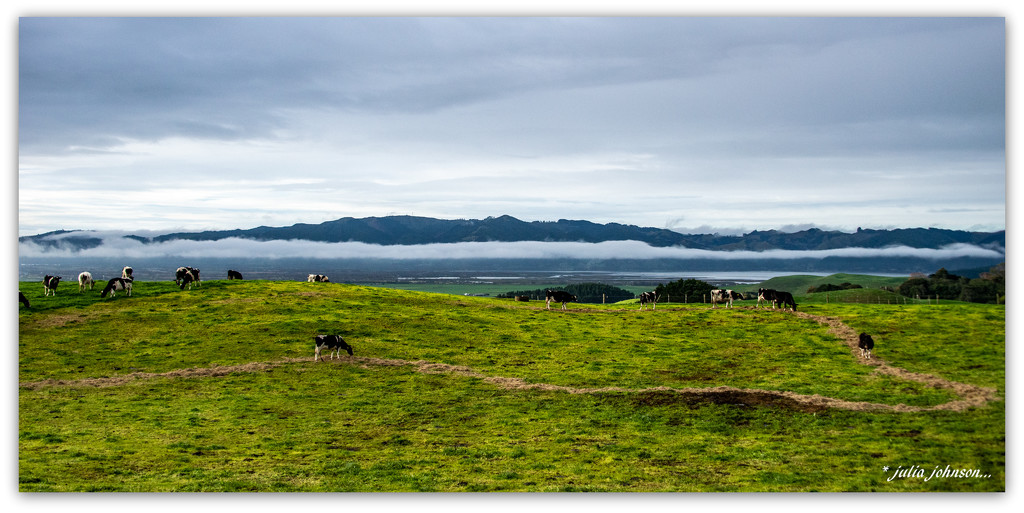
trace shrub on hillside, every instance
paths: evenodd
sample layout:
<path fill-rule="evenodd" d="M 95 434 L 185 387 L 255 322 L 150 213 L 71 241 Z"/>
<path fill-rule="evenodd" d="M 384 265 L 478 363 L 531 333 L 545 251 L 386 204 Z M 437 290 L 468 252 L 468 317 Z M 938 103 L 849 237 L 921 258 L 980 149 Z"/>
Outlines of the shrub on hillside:
<path fill-rule="evenodd" d="M 903 296 L 915 298 L 934 298 L 982 303 L 989 303 L 1002 302 L 1005 295 L 1005 265 L 1001 264 L 994 267 L 987 273 L 982 273 L 982 278 L 972 279 L 949 273 L 944 267 L 926 278 L 920 277 L 913 277 L 901 284 L 897 290 Z"/>
<path fill-rule="evenodd" d="M 630 291 L 614 286 L 598 283 L 582 283 L 578 284 L 569 284 L 556 290 L 563 290 L 571 294 L 576 295 L 579 303 L 613 303 L 637 297 Z M 497 295 L 498 298 L 513 298 L 517 296 L 525 296 L 533 300 L 546 300 L 546 289 L 534 289 L 530 290 L 511 291 Z"/>
<path fill-rule="evenodd" d="M 681 279 L 675 282 L 659 285 L 655 290 L 660 302 L 683 302 L 694 303 L 705 302 L 710 293 L 715 287 L 703 281 L 695 279 Z"/>
<path fill-rule="evenodd" d="M 823 284 L 816 287 L 813 286 L 807 289 L 807 293 L 824 292 L 828 292 L 842 290 L 856 289 L 863 288 L 860 284 L 852 284 L 848 282 L 844 282 L 844 283 L 837 285 L 829 283 Z"/>

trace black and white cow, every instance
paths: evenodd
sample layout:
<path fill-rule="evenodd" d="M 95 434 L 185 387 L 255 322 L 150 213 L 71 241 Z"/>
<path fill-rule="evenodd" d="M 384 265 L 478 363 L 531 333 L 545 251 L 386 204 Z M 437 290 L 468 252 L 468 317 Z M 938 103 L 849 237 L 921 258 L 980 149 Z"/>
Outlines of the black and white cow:
<path fill-rule="evenodd" d="M 27 297 L 19 290 L 19 301 L 23 304 L 24 304 L 26 308 L 30 308 L 30 303 Z"/>
<path fill-rule="evenodd" d="M 794 298 L 791 293 L 784 291 L 775 291 L 774 296 L 774 300 L 780 304 L 780 308 L 784 309 L 787 305 L 791 307 L 795 313 L 797 305 L 795 302 Z"/>
<path fill-rule="evenodd" d="M 87 286 L 91 290 L 93 289 L 95 281 L 92 276 L 90 272 L 86 271 L 79 274 L 78 279 L 79 287 L 81 293 Z"/>
<path fill-rule="evenodd" d="M 46 275 L 43 280 L 44 290 L 44 297 L 48 295 L 54 295 L 55 297 L 55 292 L 62 277 L 56 276 Z"/>
<path fill-rule="evenodd" d="M 322 349 L 326 347 L 330 353 L 332 361 L 334 358 L 335 351 L 340 359 L 341 357 L 341 350 L 346 350 L 351 357 L 353 354 L 353 349 L 341 336 L 335 335 L 317 335 L 314 337 L 315 345 L 315 352 L 314 361 L 323 360 L 321 353 Z"/>
<path fill-rule="evenodd" d="M 185 276 L 191 274 L 187 267 L 180 267 L 176 269 L 175 276 L 175 284 L 180 286 Z"/>
<path fill-rule="evenodd" d="M 712 308 L 714 309 L 718 303 L 725 303 L 728 308 L 732 308 L 732 303 L 734 299 L 742 299 L 743 295 L 731 290 L 715 289 L 711 291 L 711 298 Z"/>
<path fill-rule="evenodd" d="M 122 274 L 121 278 L 133 280 L 134 279 L 133 275 L 133 271 L 132 267 L 126 266 L 122 269 Z"/>
<path fill-rule="evenodd" d="M 873 349 L 875 344 L 872 338 L 869 334 L 865 333 L 860 333 L 859 338 L 858 346 L 861 350 L 861 357 L 867 359 L 871 359 L 871 352 Z"/>
<path fill-rule="evenodd" d="M 640 310 L 643 310 L 645 306 L 649 303 L 652 305 L 652 310 L 656 310 L 656 304 L 657 300 L 656 291 L 652 291 L 650 292 L 644 292 L 640 294 Z"/>
<path fill-rule="evenodd" d="M 187 285 L 190 291 L 193 285 L 197 286 L 201 286 L 200 273 L 199 269 L 185 266 L 187 267 L 179 267 L 176 271 L 176 277 L 175 281 L 183 291 Z"/>
<path fill-rule="evenodd" d="M 228 270 L 227 275 L 229 280 L 235 279 L 242 280 L 243 278 L 241 273 L 237 271 L 233 270 Z"/>
<path fill-rule="evenodd" d="M 546 291 L 546 301 L 547 309 L 550 309 L 550 305 L 552 301 L 561 303 L 563 310 L 567 309 L 566 304 L 569 302 L 573 302 L 577 301 L 577 296 L 568 293 L 564 291 L 559 291 L 548 289 Z"/>
<path fill-rule="evenodd" d="M 762 302 L 766 303 L 771 302 L 773 310 L 775 308 L 777 302 L 775 298 L 776 290 L 772 289 L 760 288 L 758 291 L 758 295 L 756 307 L 760 309 Z"/>
<path fill-rule="evenodd" d="M 133 280 L 129 278 L 111 278 L 101 293 L 101 297 L 105 297 L 109 293 L 112 298 L 116 296 L 115 291 L 125 291 L 127 296 L 131 296 Z"/>
<path fill-rule="evenodd" d="M 192 285 L 201 286 L 200 271 L 194 268 L 185 266 L 186 267 L 180 267 L 176 269 L 175 283 L 183 290 L 187 284 L 191 290 Z"/>
<path fill-rule="evenodd" d="M 329 278 L 325 275 L 315 274 L 309 274 L 307 278 L 307 282 L 329 282 Z"/>

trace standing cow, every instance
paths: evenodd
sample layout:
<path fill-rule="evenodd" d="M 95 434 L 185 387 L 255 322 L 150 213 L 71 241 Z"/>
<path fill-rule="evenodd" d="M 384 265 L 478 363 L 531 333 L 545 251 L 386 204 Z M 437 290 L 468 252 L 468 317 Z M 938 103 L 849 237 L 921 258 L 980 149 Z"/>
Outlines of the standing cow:
<path fill-rule="evenodd" d="M 44 290 L 44 297 L 48 295 L 54 295 L 58 285 L 62 277 L 56 276 L 46 275 L 43 280 Z"/>
<path fill-rule="evenodd" d="M 228 279 L 231 280 L 235 279 L 242 280 L 243 278 L 241 273 L 237 271 L 233 270 L 228 270 L 227 275 Z"/>
<path fill-rule="evenodd" d="M 770 302 L 774 310 L 777 302 L 775 298 L 776 291 L 773 289 L 760 288 L 758 291 L 758 294 L 756 307 L 760 309 L 762 302 L 766 304 Z"/>
<path fill-rule="evenodd" d="M 322 349 L 326 347 L 333 361 L 335 352 L 341 359 L 341 349 L 346 350 L 351 357 L 353 354 L 353 349 L 341 336 L 335 335 L 317 335 L 314 337 L 315 347 L 315 352 L 314 361 L 324 360 L 321 356 Z"/>
<path fill-rule="evenodd" d="M 716 308 L 717 303 L 725 303 L 728 308 L 732 308 L 732 303 L 734 299 L 743 299 L 742 295 L 732 290 L 715 289 L 711 291 L 711 297 L 712 309 Z"/>
<path fill-rule="evenodd" d="M 194 284 L 197 286 L 201 285 L 200 278 L 200 270 L 190 267 L 179 267 L 176 271 L 175 283 L 180 286 L 178 287 L 183 290 L 187 284 L 190 290 Z"/>
<path fill-rule="evenodd" d="M 87 286 L 89 290 L 92 290 L 94 286 L 95 281 L 92 276 L 90 272 L 86 271 L 79 274 L 78 279 L 79 286 L 80 292 L 84 291 Z"/>
<path fill-rule="evenodd" d="M 567 310 L 566 304 L 569 302 L 573 302 L 577 301 L 577 296 L 568 293 L 564 291 L 559 291 L 548 289 L 546 291 L 546 301 L 547 309 L 550 309 L 550 305 L 552 301 L 562 303 L 562 310 Z"/>
<path fill-rule="evenodd" d="M 875 344 L 872 338 L 869 334 L 865 333 L 860 333 L 859 336 L 858 346 L 861 350 L 861 357 L 867 359 L 871 359 L 871 352 L 873 349 Z"/>
<path fill-rule="evenodd" d="M 649 302 L 652 306 L 652 310 L 656 310 L 656 304 L 657 300 L 656 291 L 652 291 L 650 292 L 644 292 L 640 294 L 640 310 L 642 311 Z"/>
<path fill-rule="evenodd" d="M 131 296 L 133 280 L 124 278 L 111 278 L 101 293 L 101 297 L 105 298 L 109 292 L 111 298 L 116 296 L 116 291 L 125 291 L 127 296 Z"/>
<path fill-rule="evenodd" d="M 789 292 L 783 291 L 775 291 L 775 300 L 780 304 L 780 308 L 784 310 L 787 305 L 791 307 L 792 311 L 795 312 L 797 305 L 795 302 L 793 295 Z"/>

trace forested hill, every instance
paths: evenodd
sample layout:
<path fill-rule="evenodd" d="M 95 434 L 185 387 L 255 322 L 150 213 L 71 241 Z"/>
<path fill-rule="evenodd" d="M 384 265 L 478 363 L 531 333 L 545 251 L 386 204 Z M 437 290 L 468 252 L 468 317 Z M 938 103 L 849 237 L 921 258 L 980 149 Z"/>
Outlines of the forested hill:
<path fill-rule="evenodd" d="M 612 223 L 599 224 L 583 220 L 535 221 L 527 222 L 506 215 L 478 220 L 449 220 L 410 216 L 397 216 L 358 218 L 347 217 L 318 224 L 297 224 L 285 227 L 260 227 L 249 229 L 172 233 L 154 237 L 126 236 L 147 244 L 175 240 L 218 240 L 228 238 L 238 238 L 258 240 L 305 240 L 325 242 L 342 242 L 353 241 L 384 245 L 396 245 L 496 241 L 543 241 L 598 242 L 624 240 L 636 240 L 658 247 L 678 246 L 712 250 L 819 250 L 851 247 L 876 248 L 899 245 L 921 248 L 938 248 L 957 243 L 963 243 L 1000 249 L 1005 248 L 1005 231 L 991 232 L 975 232 L 929 228 L 912 228 L 887 230 L 859 229 L 854 233 L 813 229 L 790 233 L 773 230 L 752 232 L 735 236 L 712 234 L 684 234 L 666 229 Z M 18 238 L 20 242 L 33 242 L 42 246 L 59 246 L 84 249 L 98 245 L 102 242 L 87 231 L 75 232 L 62 231 Z"/>

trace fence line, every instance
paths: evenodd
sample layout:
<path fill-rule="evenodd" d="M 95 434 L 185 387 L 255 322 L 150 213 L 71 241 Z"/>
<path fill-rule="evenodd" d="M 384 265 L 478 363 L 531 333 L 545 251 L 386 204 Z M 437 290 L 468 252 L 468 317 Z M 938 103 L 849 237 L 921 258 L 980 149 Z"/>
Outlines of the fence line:
<path fill-rule="evenodd" d="M 906 305 L 922 304 L 937 305 L 949 300 L 944 300 L 935 295 L 931 296 L 912 298 L 898 295 L 883 297 L 869 294 L 840 297 L 835 297 L 826 292 L 824 303 L 871 304 Z M 620 295 L 602 294 L 598 295 L 577 296 L 577 303 L 598 304 L 611 304 L 628 300 L 638 299 L 640 295 Z M 683 295 L 682 301 L 673 301 L 671 294 L 659 298 L 658 303 L 691 304 L 711 304 L 706 294 L 692 301 L 688 295 Z M 545 301 L 546 297 L 542 294 L 527 294 L 528 298 L 533 301 Z M 510 296 L 498 295 L 499 298 L 513 298 Z M 807 302 L 811 304 L 820 303 L 820 300 Z M 749 298 L 742 301 L 753 301 L 757 298 Z"/>

